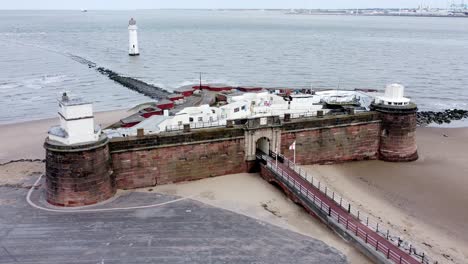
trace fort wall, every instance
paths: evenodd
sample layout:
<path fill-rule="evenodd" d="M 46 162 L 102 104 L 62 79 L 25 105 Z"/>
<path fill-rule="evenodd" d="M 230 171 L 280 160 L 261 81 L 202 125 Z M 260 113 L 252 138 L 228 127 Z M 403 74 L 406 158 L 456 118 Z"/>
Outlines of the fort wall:
<path fill-rule="evenodd" d="M 307 122 L 303 121 L 292 123 L 287 123 L 283 125 L 283 132 L 281 136 L 281 153 L 293 161 L 294 151 L 289 149 L 293 142 L 296 142 L 296 163 L 301 164 L 314 164 L 337 163 L 361 160 L 377 159 L 379 149 L 381 124 L 380 117 L 377 113 L 366 113 L 364 114 L 349 115 L 336 118 L 327 118 L 319 119 Z"/>
<path fill-rule="evenodd" d="M 112 165 L 115 175 L 117 189 L 128 189 L 193 180 L 229 174 L 241 173 L 247 171 L 247 164 L 245 160 L 244 143 L 244 131 L 236 128 L 213 129 L 201 130 L 185 133 L 177 133 L 119 139 L 111 141 L 109 145 L 112 158 Z"/>
<path fill-rule="evenodd" d="M 278 150 L 292 160 L 294 152 L 288 148 L 296 141 L 296 162 L 300 164 L 332 163 L 381 158 L 385 160 L 402 161 L 413 159 L 416 148 L 414 130 L 416 126 L 411 113 L 386 113 L 373 111 L 347 115 L 314 117 L 296 119 L 273 117 L 252 118 L 242 122 L 230 123 L 225 127 L 198 129 L 191 129 L 187 126 L 185 131 L 146 135 L 139 133 L 140 136 L 116 138 L 95 143 L 88 147 L 65 146 L 61 149 L 46 141 L 47 157 L 47 179 L 48 201 L 54 205 L 71 206 L 93 204 L 107 199 L 113 195 L 116 189 L 130 189 L 199 179 L 235 173 L 250 172 L 255 168 L 255 151 L 260 146 L 272 151 Z M 383 138 L 383 134 L 391 137 Z"/>

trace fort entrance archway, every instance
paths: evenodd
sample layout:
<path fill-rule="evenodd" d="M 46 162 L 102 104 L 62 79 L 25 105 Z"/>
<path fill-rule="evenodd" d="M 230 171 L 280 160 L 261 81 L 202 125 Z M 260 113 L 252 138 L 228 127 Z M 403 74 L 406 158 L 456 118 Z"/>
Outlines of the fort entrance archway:
<path fill-rule="evenodd" d="M 256 118 L 249 119 L 246 125 L 245 136 L 245 147 L 246 161 L 252 161 L 256 159 L 256 154 L 257 148 L 261 150 L 266 153 L 269 153 L 270 150 L 273 151 L 279 150 L 281 145 L 281 126 L 280 122 L 279 117 L 275 116 L 266 117 Z"/>
<path fill-rule="evenodd" d="M 256 143 L 256 149 L 261 151 L 267 154 L 268 154 L 271 149 L 270 140 L 269 138 L 263 137 L 259 139 L 258 139 Z"/>

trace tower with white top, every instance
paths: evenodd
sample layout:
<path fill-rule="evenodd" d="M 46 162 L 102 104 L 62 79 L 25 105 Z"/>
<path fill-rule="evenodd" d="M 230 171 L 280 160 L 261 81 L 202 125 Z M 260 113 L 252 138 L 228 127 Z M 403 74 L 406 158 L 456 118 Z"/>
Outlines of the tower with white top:
<path fill-rule="evenodd" d="M 381 131 L 379 149 L 379 159 L 386 161 L 398 162 L 405 161 L 413 161 L 418 159 L 417 144 L 416 146 L 417 106 L 408 98 L 404 97 L 404 86 L 397 84 L 391 84 L 386 87 L 384 96 L 377 96 L 371 107 L 372 110 L 379 112 L 382 121 L 381 126 Z"/>
<path fill-rule="evenodd" d="M 59 100 L 59 112 L 60 126 L 52 127 L 49 131 L 49 139 L 59 142 L 65 145 L 70 145 L 95 142 L 98 141 L 101 130 L 95 128 L 92 104 L 84 101 L 78 98 L 70 99 L 65 92 Z"/>
<path fill-rule="evenodd" d="M 44 144 L 46 151 L 46 173 L 47 201 L 51 204 L 58 206 L 81 206 L 93 204 L 106 200 L 115 194 L 115 181 L 113 180 L 107 136 L 101 132 L 100 128 L 95 129 L 92 105 L 79 99 L 70 99 L 65 92 L 59 101 L 59 113 L 60 125 L 51 128 Z"/>
<path fill-rule="evenodd" d="M 139 54 L 138 37 L 137 32 L 136 19 L 135 21 L 132 17 L 129 22 L 128 31 L 129 29 L 129 55 L 132 56 L 138 56 Z"/>

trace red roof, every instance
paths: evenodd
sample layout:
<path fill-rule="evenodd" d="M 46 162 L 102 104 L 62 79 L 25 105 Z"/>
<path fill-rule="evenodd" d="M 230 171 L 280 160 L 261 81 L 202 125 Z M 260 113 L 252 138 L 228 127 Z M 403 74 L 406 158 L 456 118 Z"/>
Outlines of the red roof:
<path fill-rule="evenodd" d="M 210 87 L 206 88 L 207 90 L 214 91 L 228 91 L 233 89 L 233 87 L 229 86 L 208 86 Z"/>
<path fill-rule="evenodd" d="M 244 86 L 242 87 L 238 87 L 236 88 L 240 91 L 247 92 L 259 91 L 264 89 L 261 87 L 248 87 Z"/>

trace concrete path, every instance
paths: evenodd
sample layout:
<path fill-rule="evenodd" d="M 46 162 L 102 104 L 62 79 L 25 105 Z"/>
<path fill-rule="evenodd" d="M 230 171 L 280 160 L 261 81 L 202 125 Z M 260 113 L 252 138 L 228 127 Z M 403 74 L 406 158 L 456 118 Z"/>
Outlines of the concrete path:
<path fill-rule="evenodd" d="M 87 263 L 247 263 L 347 263 L 344 255 L 321 242 L 314 239 L 237 214 L 188 199 L 151 208 L 119 211 L 68 213 L 49 212 L 31 207 L 26 201 L 27 188 L 0 186 L 0 264 L 13 263 L 68 263 L 72 264 Z M 160 194 L 129 192 L 114 201 L 94 208 L 117 208 L 149 204 L 162 203 L 179 198 Z M 45 205 L 40 196 L 36 190 L 32 199 L 36 204 Z"/>

